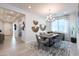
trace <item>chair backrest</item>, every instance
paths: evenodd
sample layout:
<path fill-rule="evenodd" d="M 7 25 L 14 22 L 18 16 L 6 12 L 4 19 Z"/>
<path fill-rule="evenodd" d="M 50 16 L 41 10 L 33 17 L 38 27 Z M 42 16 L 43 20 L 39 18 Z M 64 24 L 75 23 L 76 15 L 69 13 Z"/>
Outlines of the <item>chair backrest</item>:
<path fill-rule="evenodd" d="M 36 38 L 39 45 L 39 42 L 40 44 L 39 37 L 36 33 Z"/>
<path fill-rule="evenodd" d="M 40 36 L 36 34 L 36 37 L 38 44 L 42 43 L 40 44 L 44 44 L 48 42 L 48 38 L 47 41 L 45 38 L 45 40 Z"/>
<path fill-rule="evenodd" d="M 54 40 L 53 38 L 53 42 L 58 42 L 62 40 L 63 36 L 64 35 L 60 34 L 56 36 Z"/>
<path fill-rule="evenodd" d="M 57 38 L 58 41 L 61 41 L 63 37 L 62 33 L 61 35 L 60 33 Z"/>

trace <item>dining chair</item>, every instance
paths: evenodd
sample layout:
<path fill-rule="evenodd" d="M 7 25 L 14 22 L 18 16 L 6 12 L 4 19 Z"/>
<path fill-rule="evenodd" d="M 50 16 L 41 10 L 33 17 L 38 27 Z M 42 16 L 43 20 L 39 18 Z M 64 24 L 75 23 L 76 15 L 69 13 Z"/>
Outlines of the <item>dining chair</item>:
<path fill-rule="evenodd" d="M 47 42 L 48 44 L 48 39 L 44 40 L 46 39 L 43 40 L 43 38 L 40 38 L 42 37 L 36 34 L 36 37 L 38 45 L 38 49 L 43 48 L 41 47 L 46 46 Z"/>
<path fill-rule="evenodd" d="M 61 42 L 63 38 L 63 36 L 64 35 L 60 34 L 53 40 L 54 44 L 53 46 L 56 48 L 59 48 L 61 46 Z"/>

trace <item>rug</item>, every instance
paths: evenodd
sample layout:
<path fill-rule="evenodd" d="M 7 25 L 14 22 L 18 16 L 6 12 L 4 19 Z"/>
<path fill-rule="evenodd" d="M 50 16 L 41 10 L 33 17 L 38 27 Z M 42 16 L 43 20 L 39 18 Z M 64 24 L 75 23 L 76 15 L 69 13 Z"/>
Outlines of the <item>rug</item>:
<path fill-rule="evenodd" d="M 28 56 L 69 56 L 70 55 L 70 51 L 66 48 L 56 48 L 52 46 L 50 47 L 43 46 L 43 48 L 38 49 L 38 46 L 36 42 L 31 42 L 33 43 L 30 43 L 29 47 L 30 45 L 30 47 L 28 51 Z M 27 52 L 26 51 L 26 53 L 27 53 Z M 26 55 L 26 54 L 25 53 L 25 55 Z"/>

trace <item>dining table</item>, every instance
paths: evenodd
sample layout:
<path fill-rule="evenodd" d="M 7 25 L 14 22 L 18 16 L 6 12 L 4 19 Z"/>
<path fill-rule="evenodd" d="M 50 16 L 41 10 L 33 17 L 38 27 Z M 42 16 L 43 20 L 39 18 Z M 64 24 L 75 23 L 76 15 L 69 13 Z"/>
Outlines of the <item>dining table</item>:
<path fill-rule="evenodd" d="M 47 34 L 49 33 L 43 33 L 45 34 L 41 34 L 40 37 L 42 37 L 48 39 L 48 45 L 49 47 L 53 45 L 53 42 L 50 42 L 53 41 L 54 38 L 55 40 L 55 36 L 56 37 L 60 34 L 53 33 Z"/>

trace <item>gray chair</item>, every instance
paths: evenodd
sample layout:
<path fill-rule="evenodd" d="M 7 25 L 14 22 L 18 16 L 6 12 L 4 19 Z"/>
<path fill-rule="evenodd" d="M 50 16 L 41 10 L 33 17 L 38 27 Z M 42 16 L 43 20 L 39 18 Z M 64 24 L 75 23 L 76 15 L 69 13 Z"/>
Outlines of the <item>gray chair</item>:
<path fill-rule="evenodd" d="M 64 35 L 60 34 L 53 40 L 54 44 L 53 46 L 56 48 L 59 48 L 61 45 L 61 43 L 63 36 Z"/>
<path fill-rule="evenodd" d="M 48 43 L 48 39 L 43 40 L 40 36 L 36 34 L 36 37 L 38 45 L 38 49 L 42 48 L 44 46 Z"/>

